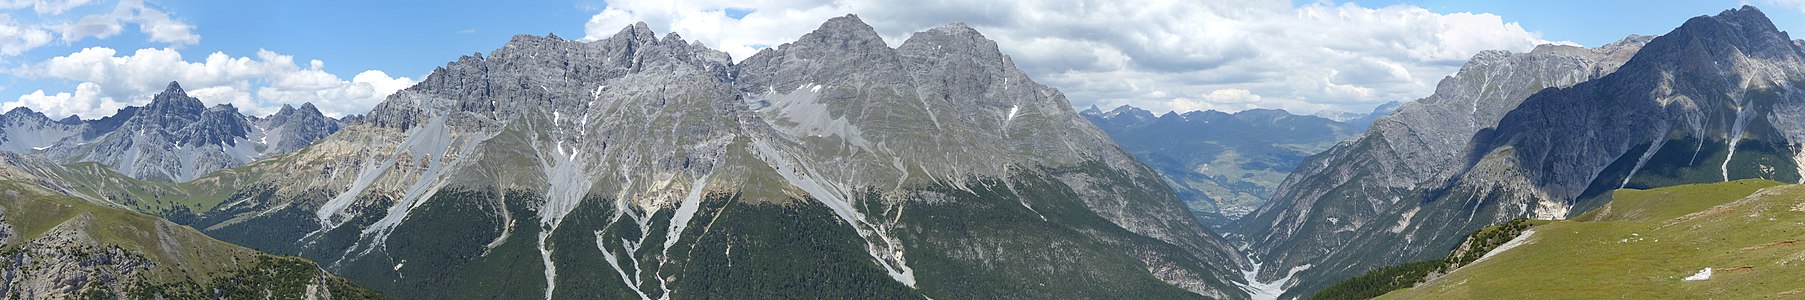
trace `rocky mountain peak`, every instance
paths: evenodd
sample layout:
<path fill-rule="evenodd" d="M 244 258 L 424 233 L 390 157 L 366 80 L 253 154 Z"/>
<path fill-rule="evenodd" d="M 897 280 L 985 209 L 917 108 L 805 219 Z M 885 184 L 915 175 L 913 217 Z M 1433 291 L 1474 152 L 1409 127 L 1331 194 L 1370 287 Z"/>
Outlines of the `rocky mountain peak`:
<path fill-rule="evenodd" d="M 1799 63 L 1799 52 L 1787 33 L 1781 31 L 1758 9 L 1748 6 L 1737 9 L 1727 10 L 1717 15 L 1694 17 L 1669 33 L 1650 40 L 1645 47 L 1655 51 L 1641 51 L 1631 63 L 1643 65 L 1636 68 L 1652 68 L 1661 69 L 1674 67 L 1716 69 L 1727 71 L 1747 67 L 1741 65 L 1752 61 L 1734 58 L 1741 56 L 1772 62 L 1784 62 Z"/>
<path fill-rule="evenodd" d="M 810 59 L 832 54 L 860 56 L 880 55 L 891 51 L 887 45 L 873 27 L 865 23 L 855 15 L 849 14 L 844 16 L 833 18 L 825 22 L 816 29 L 806 34 L 794 42 L 782 45 L 777 48 L 800 58 Z"/>
<path fill-rule="evenodd" d="M 201 101 L 186 94 L 185 90 L 177 82 L 171 82 L 164 91 L 154 95 L 150 103 L 146 105 L 146 109 L 173 109 L 186 112 L 198 112 L 205 109 L 204 105 Z"/>
<path fill-rule="evenodd" d="M 1004 58 L 995 42 L 987 38 L 976 30 L 962 23 L 952 23 L 914 34 L 899 47 L 898 51 L 938 55 L 955 55 L 970 56 L 976 59 L 990 61 L 1000 61 Z"/>
<path fill-rule="evenodd" d="M 166 87 L 162 94 L 177 94 L 186 95 L 184 90 L 177 81 L 171 81 Z"/>
<path fill-rule="evenodd" d="M 1150 111 L 1129 105 L 1123 105 L 1117 107 L 1102 115 L 1103 118 L 1110 119 L 1126 116 L 1139 119 L 1150 119 L 1155 116 Z"/>
<path fill-rule="evenodd" d="M 656 35 L 645 22 L 637 22 L 636 23 L 628 26 L 619 31 L 608 40 L 642 40 L 655 39 Z"/>
<path fill-rule="evenodd" d="M 902 81 L 901 63 L 895 50 L 890 49 L 874 29 L 855 16 L 850 14 L 828 20 L 816 29 L 793 42 L 766 49 L 738 64 L 734 82 L 745 92 L 789 92 L 803 86 L 818 84 L 826 85 L 869 77 L 891 77 L 880 81 Z"/>
<path fill-rule="evenodd" d="M 128 126 L 180 127 L 193 122 L 199 118 L 207 109 L 199 99 L 188 96 L 178 83 L 172 81 L 164 91 L 155 95 L 150 102 L 146 105 L 131 118 L 126 120 Z"/>
<path fill-rule="evenodd" d="M 299 108 L 300 111 L 311 115 L 322 115 L 323 113 L 319 111 L 315 105 L 310 102 L 304 102 Z"/>
<path fill-rule="evenodd" d="M 36 118 L 43 118 L 48 119 L 43 114 L 26 107 L 21 106 L 8 111 L 4 115 L 0 115 L 0 118 L 4 118 L 10 120 L 21 118 L 35 118 L 31 116 L 36 116 Z"/>
<path fill-rule="evenodd" d="M 1649 35 L 1632 34 L 1622 39 L 1599 47 L 1602 51 L 1615 51 L 1631 47 L 1636 47 L 1638 48 L 1644 45 L 1649 41 L 1655 38 L 1657 36 Z"/>
<path fill-rule="evenodd" d="M 912 34 L 910 40 L 915 40 L 919 37 L 927 37 L 926 41 L 961 41 L 982 43 L 994 44 L 980 32 L 973 28 L 961 22 L 956 22 L 950 24 L 939 26 L 925 31 Z"/>
<path fill-rule="evenodd" d="M 1761 27 L 1756 29 L 1772 29 L 1776 28 L 1768 17 L 1759 9 L 1750 5 L 1744 5 L 1738 8 L 1726 10 L 1713 17 L 1725 22 L 1742 25 L 1747 25 Z"/>
<path fill-rule="evenodd" d="M 1080 112 L 1081 115 L 1090 116 L 1099 116 L 1104 112 L 1097 105 L 1093 104 L 1086 109 Z"/>
<path fill-rule="evenodd" d="M 260 119 L 275 124 L 281 124 L 285 123 L 289 120 L 297 118 L 314 119 L 325 119 L 324 114 L 320 111 L 310 101 L 302 104 L 299 108 L 286 104 L 277 112 L 267 117 Z"/>

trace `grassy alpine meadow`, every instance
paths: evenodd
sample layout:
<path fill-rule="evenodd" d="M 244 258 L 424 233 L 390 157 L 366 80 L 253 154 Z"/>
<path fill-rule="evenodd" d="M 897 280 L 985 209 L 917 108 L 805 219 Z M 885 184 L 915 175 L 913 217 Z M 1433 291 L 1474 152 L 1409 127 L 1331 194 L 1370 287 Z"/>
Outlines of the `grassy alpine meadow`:
<path fill-rule="evenodd" d="M 1805 241 L 1805 185 L 1788 185 L 1773 181 L 1754 179 L 1718 183 L 1685 185 L 1646 190 L 1625 189 L 1614 192 L 1612 202 L 1571 220 L 1553 222 L 1532 228 L 1522 244 L 1412 288 L 1390 292 L 1381 299 L 1486 299 L 1509 298 L 1546 299 L 1688 299 L 1725 298 L 1744 299 L 1805 297 Z"/>

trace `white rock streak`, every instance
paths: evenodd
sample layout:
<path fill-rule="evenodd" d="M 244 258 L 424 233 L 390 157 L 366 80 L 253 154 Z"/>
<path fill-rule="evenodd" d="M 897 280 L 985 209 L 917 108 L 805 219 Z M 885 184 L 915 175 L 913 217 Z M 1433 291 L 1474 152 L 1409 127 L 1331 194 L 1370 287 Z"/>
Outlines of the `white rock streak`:
<path fill-rule="evenodd" d="M 870 223 L 863 213 L 854 208 L 844 195 L 835 192 L 834 185 L 816 180 L 819 176 L 805 166 L 793 165 L 763 140 L 752 138 L 752 144 L 758 157 L 776 169 L 778 174 L 793 186 L 799 188 L 832 210 L 836 215 L 853 227 L 866 242 L 868 251 L 879 263 L 893 279 L 912 287 L 916 286 L 913 271 L 906 264 L 902 250 L 897 240 L 890 238 L 884 228 Z"/>

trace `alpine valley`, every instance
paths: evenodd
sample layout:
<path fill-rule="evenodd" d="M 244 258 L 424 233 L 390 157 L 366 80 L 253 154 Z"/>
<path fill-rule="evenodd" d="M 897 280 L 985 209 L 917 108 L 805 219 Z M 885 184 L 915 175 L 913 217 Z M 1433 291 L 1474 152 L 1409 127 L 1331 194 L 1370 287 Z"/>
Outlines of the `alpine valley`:
<path fill-rule="evenodd" d="M 1183 113 L 1170 112 L 1157 116 L 1144 109 L 1124 105 L 1106 112 L 1095 106 L 1080 112 L 1136 158 L 1159 173 L 1191 210 L 1213 228 L 1219 228 L 1257 208 L 1304 158 L 1328 149 L 1341 141 L 1361 133 L 1374 119 L 1387 115 L 1401 103 L 1393 102 L 1379 107 L 1369 114 L 1341 114 L 1325 112 L 1314 115 L 1295 115 L 1283 110 L 1253 109 L 1230 114 L 1214 110 Z"/>
<path fill-rule="evenodd" d="M 1780 31 L 1762 10 L 1745 6 L 1687 21 L 1662 36 L 1632 35 L 1596 48 L 1546 44 L 1526 52 L 1480 51 L 1421 100 L 1388 103 L 1367 114 L 1325 112 L 1302 116 L 1274 109 L 1156 113 L 1132 106 L 1078 111 L 1061 91 L 1036 82 L 988 37 L 962 22 L 936 27 L 888 41 L 857 15 L 836 16 L 796 39 L 740 58 L 640 23 L 581 40 L 518 34 L 494 51 L 459 56 L 363 113 L 334 118 L 311 103 L 250 117 L 231 104 L 208 106 L 176 83 L 104 118 L 55 118 L 24 107 L 0 114 L 0 298 L 11 299 L 792 299 L 1193 299 L 1540 298 L 1782 298 L 1799 296 L 1805 166 L 1805 42 Z"/>

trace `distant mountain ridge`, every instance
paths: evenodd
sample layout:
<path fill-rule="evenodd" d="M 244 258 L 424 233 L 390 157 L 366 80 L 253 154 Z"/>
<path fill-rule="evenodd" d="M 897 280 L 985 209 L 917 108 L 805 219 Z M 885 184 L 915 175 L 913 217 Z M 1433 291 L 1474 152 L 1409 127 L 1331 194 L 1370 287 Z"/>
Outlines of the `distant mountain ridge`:
<path fill-rule="evenodd" d="M 45 154 L 62 163 L 98 162 L 136 179 L 167 181 L 188 181 L 217 170 L 244 165 L 256 159 L 292 152 L 335 132 L 344 125 L 341 121 L 324 116 L 312 103 L 305 103 L 299 109 L 286 105 L 278 112 L 265 118 L 244 116 L 229 103 L 207 107 L 198 99 L 188 96 L 178 83 L 171 82 L 164 91 L 156 94 L 146 106 L 127 107 L 110 116 L 94 120 L 82 120 L 74 116 L 54 121 L 43 114 L 21 107 L 0 116 L 0 151 Z"/>
<path fill-rule="evenodd" d="M 1084 117 L 1100 128 L 1128 152 L 1158 172 L 1192 211 L 1214 226 L 1225 224 L 1250 212 L 1264 202 L 1281 181 L 1306 158 L 1364 131 L 1370 119 L 1388 114 L 1396 102 L 1377 107 L 1372 113 L 1350 115 L 1347 121 L 1338 121 L 1314 115 L 1295 115 L 1283 110 L 1251 109 L 1231 114 L 1213 110 L 1181 113 L 1171 112 L 1156 116 L 1150 111 L 1125 105 L 1106 112 L 1094 106 L 1081 112 Z"/>

